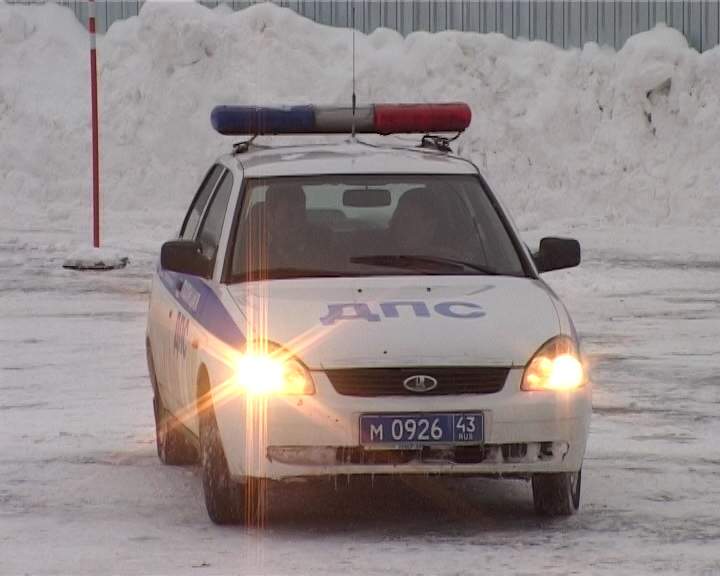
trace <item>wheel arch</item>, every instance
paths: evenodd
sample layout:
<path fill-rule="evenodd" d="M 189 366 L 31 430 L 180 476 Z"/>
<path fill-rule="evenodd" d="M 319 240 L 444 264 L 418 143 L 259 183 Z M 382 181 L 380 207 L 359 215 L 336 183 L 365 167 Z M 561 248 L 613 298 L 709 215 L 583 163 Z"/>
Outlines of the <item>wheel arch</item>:
<path fill-rule="evenodd" d="M 157 375 L 155 369 L 155 364 L 153 354 L 152 347 L 149 336 L 146 335 L 145 343 L 146 347 L 146 358 L 148 373 L 154 395 L 157 396 L 159 395 L 159 389 L 157 381 Z"/>
<path fill-rule="evenodd" d="M 207 401 L 211 401 L 211 381 L 207 365 L 202 361 L 198 367 L 196 380 L 195 391 L 196 412 L 198 416 L 203 408 L 204 408 Z"/>

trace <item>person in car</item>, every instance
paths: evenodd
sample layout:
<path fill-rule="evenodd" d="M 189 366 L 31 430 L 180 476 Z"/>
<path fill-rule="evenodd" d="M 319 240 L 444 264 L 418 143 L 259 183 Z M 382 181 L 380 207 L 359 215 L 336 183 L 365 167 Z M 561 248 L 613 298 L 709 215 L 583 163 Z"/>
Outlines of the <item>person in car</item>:
<path fill-rule="evenodd" d="M 471 260 L 477 256 L 470 247 L 477 242 L 471 219 L 468 214 L 459 210 L 452 191 L 439 191 L 426 187 L 409 189 L 401 196 L 390 223 L 390 238 L 393 245 L 400 253 L 411 255 L 438 256 L 463 260 Z"/>

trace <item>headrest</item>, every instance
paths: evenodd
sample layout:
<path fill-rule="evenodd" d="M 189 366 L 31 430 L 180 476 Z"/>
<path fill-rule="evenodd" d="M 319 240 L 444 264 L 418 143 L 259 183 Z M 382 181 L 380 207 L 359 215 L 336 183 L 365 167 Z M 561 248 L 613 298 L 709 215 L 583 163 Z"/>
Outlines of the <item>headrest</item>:
<path fill-rule="evenodd" d="M 290 204 L 298 208 L 305 209 L 306 205 L 306 197 L 304 192 L 299 184 L 289 182 L 285 183 L 276 183 L 271 185 L 266 192 L 266 199 L 265 204 L 271 211 L 274 206 L 280 203 Z"/>
<path fill-rule="evenodd" d="M 434 212 L 439 209 L 444 211 L 445 207 L 438 193 L 432 189 L 427 187 L 418 187 L 407 190 L 400 198 L 394 216 L 403 215 L 412 207 L 419 207 L 425 213 Z"/>

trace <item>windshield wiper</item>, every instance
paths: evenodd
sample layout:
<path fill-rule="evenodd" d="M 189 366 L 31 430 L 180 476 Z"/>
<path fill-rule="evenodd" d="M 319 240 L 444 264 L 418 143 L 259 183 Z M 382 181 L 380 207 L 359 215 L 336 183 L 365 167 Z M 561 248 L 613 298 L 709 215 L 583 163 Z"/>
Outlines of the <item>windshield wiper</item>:
<path fill-rule="evenodd" d="M 257 269 L 234 275 L 233 281 L 238 282 L 253 280 L 268 280 L 277 279 L 339 277 L 350 275 L 342 272 L 320 269 L 314 269 L 298 267 L 276 267 L 278 268 Z"/>
<path fill-rule="evenodd" d="M 351 257 L 349 262 L 353 263 L 392 267 L 407 269 L 413 269 L 426 270 L 434 265 L 442 265 L 449 266 L 457 270 L 464 270 L 469 269 L 487 275 L 501 275 L 497 270 L 474 263 L 447 257 L 438 256 L 422 255 L 388 254 L 378 254 L 376 255 L 366 255 Z"/>

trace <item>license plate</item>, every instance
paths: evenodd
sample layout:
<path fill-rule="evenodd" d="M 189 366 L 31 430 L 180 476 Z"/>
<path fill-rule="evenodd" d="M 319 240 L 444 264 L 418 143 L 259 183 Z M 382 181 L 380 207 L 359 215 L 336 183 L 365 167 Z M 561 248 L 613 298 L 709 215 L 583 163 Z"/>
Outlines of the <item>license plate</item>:
<path fill-rule="evenodd" d="M 399 447 L 418 446 L 433 444 L 481 444 L 483 440 L 483 413 L 423 413 L 421 414 L 364 414 L 360 416 L 360 443 L 365 446 L 378 445 L 386 447 L 395 445 Z"/>

